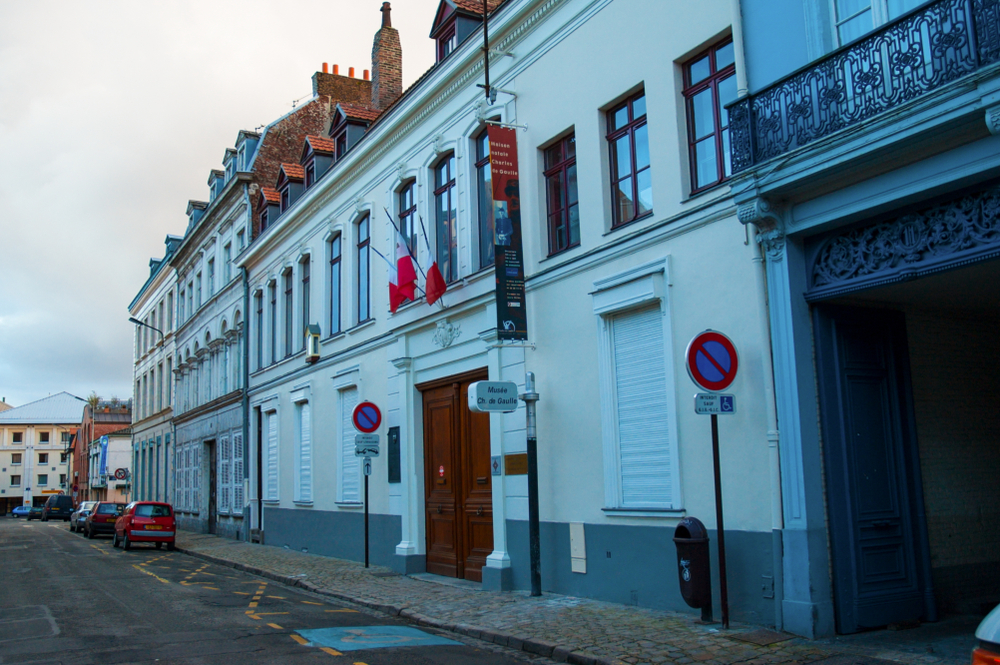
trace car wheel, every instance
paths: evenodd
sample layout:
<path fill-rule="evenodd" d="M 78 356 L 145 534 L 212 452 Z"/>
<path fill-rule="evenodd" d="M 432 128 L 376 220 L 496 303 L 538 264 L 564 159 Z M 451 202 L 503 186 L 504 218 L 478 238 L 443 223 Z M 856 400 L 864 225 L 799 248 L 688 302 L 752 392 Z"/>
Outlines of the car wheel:
<path fill-rule="evenodd" d="M 157 542 L 156 544 L 155 542 L 156 549 L 159 550 L 162 548 L 163 543 L 161 542 Z"/>
<path fill-rule="evenodd" d="M 74 532 L 76 531 L 75 524 L 71 522 L 69 528 L 70 532 Z"/>
<path fill-rule="evenodd" d="M 173 542 L 168 542 L 167 545 L 167 550 L 170 551 L 175 551 L 175 543 Z"/>
<path fill-rule="evenodd" d="M 117 532 L 116 530 L 113 534 L 112 544 L 113 548 L 118 548 L 119 544 L 119 541 Z"/>
<path fill-rule="evenodd" d="M 95 535 L 92 529 L 93 528 L 88 528 L 85 535 L 89 539 L 93 539 Z"/>
<path fill-rule="evenodd" d="M 124 536 L 123 549 L 128 552 L 131 548 L 131 542 L 127 533 Z"/>

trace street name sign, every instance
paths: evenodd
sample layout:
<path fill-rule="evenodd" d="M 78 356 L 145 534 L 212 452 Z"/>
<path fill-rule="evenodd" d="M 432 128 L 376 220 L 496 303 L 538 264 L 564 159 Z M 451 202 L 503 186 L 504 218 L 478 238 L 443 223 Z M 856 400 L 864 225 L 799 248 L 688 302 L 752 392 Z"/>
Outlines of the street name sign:
<path fill-rule="evenodd" d="M 355 457 L 379 457 L 379 436 L 376 434 L 358 434 L 355 438 Z"/>
<path fill-rule="evenodd" d="M 510 382 L 488 381 L 478 381 L 470 384 L 468 390 L 468 406 L 471 411 L 484 413 L 495 412 L 509 413 L 517 410 L 518 404 L 518 393 L 517 384 Z"/>
<path fill-rule="evenodd" d="M 735 413 L 736 409 L 735 396 L 730 394 L 704 393 L 699 393 L 694 396 L 695 413 L 703 415 L 731 415 Z"/>

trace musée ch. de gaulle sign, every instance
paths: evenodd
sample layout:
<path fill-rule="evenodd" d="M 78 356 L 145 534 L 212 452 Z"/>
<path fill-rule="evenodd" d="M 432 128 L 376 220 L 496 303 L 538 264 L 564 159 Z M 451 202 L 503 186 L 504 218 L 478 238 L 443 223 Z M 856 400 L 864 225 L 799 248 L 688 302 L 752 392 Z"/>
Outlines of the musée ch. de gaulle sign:
<path fill-rule="evenodd" d="M 497 326 L 498 340 L 527 340 L 527 325 L 522 247 L 518 165 L 515 129 L 490 125 L 488 129 L 494 221 Z"/>

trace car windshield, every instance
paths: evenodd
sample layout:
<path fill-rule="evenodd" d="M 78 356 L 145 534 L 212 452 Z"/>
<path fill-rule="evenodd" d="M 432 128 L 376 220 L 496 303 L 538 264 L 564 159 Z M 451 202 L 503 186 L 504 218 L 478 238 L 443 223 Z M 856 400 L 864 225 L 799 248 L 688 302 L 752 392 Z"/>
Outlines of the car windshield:
<path fill-rule="evenodd" d="M 98 508 L 96 512 L 99 514 L 115 514 L 119 512 L 118 507 L 114 504 L 101 504 Z"/>
<path fill-rule="evenodd" d="M 143 517 L 166 517 L 172 515 L 169 506 L 163 505 L 146 505 L 138 505 L 135 510 L 135 515 Z"/>

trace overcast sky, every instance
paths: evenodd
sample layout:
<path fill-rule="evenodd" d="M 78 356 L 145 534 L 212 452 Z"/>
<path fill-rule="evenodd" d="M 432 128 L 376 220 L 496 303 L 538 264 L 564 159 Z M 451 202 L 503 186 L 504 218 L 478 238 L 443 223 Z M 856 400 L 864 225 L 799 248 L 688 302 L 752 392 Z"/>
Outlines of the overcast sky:
<path fill-rule="evenodd" d="M 188 199 L 208 200 L 207 181 L 210 169 L 221 169 L 225 148 L 233 147 L 239 130 L 258 128 L 292 109 L 292 102 L 311 95 L 311 76 L 325 62 L 355 67 L 357 76 L 369 68 L 372 39 L 381 22 L 381 0 L 163 0 L 151 3 L 126 0 L 0 2 L 0 397 L 16 407 L 64 390 L 84 398 L 94 391 L 103 397 L 131 398 L 133 333 L 127 308 L 148 276 L 150 258 L 162 256 L 166 234 L 184 234 Z M 428 36 L 438 0 L 394 0 L 392 20 L 402 39 L 404 88 L 433 64 L 434 47 Z"/>

